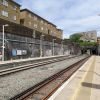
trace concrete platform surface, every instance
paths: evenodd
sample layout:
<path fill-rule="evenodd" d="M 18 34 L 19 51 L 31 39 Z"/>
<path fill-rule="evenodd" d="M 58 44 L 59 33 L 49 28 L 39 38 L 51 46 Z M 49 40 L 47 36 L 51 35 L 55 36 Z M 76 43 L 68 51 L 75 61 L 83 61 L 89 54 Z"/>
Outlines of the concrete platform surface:
<path fill-rule="evenodd" d="M 72 75 L 72 77 L 61 86 L 48 100 L 100 100 L 100 56 L 92 56 L 77 72 Z"/>

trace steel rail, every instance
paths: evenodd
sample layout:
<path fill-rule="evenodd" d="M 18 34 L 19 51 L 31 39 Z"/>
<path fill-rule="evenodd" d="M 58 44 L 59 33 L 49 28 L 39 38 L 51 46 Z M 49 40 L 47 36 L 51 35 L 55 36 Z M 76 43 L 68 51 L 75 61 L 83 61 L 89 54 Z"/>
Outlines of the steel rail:
<path fill-rule="evenodd" d="M 89 57 L 87 57 L 81 60 L 66 68 L 52 76 L 41 82 L 30 88 L 25 91 L 24 91 L 21 93 L 10 99 L 11 100 L 28 100 L 29 98 L 33 99 L 32 100 L 46 100 L 60 87 L 66 80 L 70 78 L 71 75 L 85 63 Z M 34 99 L 31 98 L 35 98 L 36 99 Z"/>
<path fill-rule="evenodd" d="M 29 69 L 38 67 L 49 64 L 61 61 L 68 59 L 74 58 L 79 56 L 70 57 L 66 56 L 68 57 L 63 57 L 52 59 L 54 60 L 49 60 L 36 63 L 30 64 L 25 65 L 12 68 L 9 68 L 4 70 L 0 70 L 0 77 L 3 76 L 14 73 L 22 71 Z"/>

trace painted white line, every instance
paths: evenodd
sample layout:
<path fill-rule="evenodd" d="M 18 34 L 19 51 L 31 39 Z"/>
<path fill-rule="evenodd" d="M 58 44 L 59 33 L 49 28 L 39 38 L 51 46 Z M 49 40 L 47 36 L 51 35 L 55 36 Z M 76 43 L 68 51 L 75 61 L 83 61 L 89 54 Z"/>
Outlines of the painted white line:
<path fill-rule="evenodd" d="M 88 61 L 85 62 L 84 65 L 81 66 L 69 79 L 56 91 L 48 100 L 54 100 L 57 96 L 57 94 L 58 96 L 61 92 L 66 86 L 76 75 L 79 71 L 80 70 L 87 64 L 90 58 L 89 57 Z"/>

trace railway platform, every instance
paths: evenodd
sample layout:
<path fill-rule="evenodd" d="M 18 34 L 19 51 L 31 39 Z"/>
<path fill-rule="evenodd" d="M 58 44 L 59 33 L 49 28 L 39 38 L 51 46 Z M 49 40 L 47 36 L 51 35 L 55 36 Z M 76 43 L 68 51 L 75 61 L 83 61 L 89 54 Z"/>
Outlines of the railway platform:
<path fill-rule="evenodd" d="M 71 76 L 69 80 L 67 80 L 53 95 L 47 100 L 100 100 L 100 56 L 91 56 L 93 57 L 89 58 L 87 62 L 76 72 Z"/>

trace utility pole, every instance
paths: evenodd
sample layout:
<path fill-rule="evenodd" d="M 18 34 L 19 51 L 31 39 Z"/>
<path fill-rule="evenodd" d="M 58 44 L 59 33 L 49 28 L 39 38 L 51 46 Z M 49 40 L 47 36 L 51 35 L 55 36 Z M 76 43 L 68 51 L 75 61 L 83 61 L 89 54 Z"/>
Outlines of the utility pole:
<path fill-rule="evenodd" d="M 34 57 L 34 50 L 36 42 L 35 40 L 36 36 L 36 32 L 37 31 L 33 30 L 33 34 L 32 37 L 33 35 L 34 45 L 32 45 L 32 52 L 31 57 Z"/>
<path fill-rule="evenodd" d="M 53 41 L 53 50 L 52 54 L 54 57 L 55 47 L 55 40 L 57 39 L 53 39 L 52 43 Z"/>
<path fill-rule="evenodd" d="M 44 56 L 43 55 L 43 39 L 44 35 L 42 34 L 40 37 L 40 57 Z"/>
<path fill-rule="evenodd" d="M 62 39 L 61 45 L 62 55 L 64 55 L 64 48 L 63 41 Z"/>
<path fill-rule="evenodd" d="M 3 30 L 3 36 L 2 49 L 2 61 L 4 61 L 4 58 L 5 54 L 4 56 L 5 50 L 4 52 L 5 48 L 5 27 L 9 25 L 7 24 L 6 24 L 2 26 Z"/>

